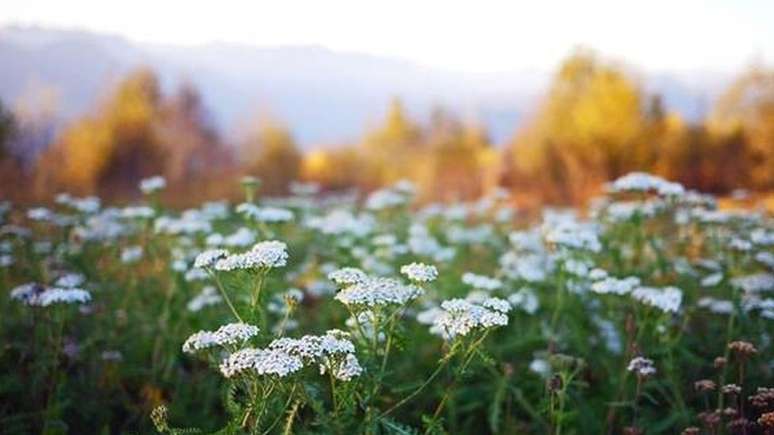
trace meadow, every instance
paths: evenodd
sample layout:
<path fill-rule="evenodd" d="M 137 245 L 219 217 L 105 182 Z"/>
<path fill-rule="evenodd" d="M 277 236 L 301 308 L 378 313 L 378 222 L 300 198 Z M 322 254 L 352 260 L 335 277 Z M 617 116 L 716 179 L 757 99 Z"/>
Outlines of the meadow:
<path fill-rule="evenodd" d="M 716 199 L 647 173 L 631 173 L 607 184 L 606 193 L 581 209 L 545 209 L 536 217 L 518 210 L 507 192 L 495 189 L 474 202 L 418 204 L 412 183 L 401 182 L 366 195 L 319 193 L 317 185 L 294 183 L 288 197 L 262 197 L 259 179 L 243 179 L 244 202 L 211 201 L 181 212 L 162 201 L 165 179 L 157 176 L 141 181 L 142 202 L 120 205 L 60 193 L 53 203 L 27 208 L 5 202 L 0 207 L 0 432 L 10 434 L 214 433 L 225 434 L 441 434 L 774 434 L 774 327 L 774 219 L 765 211 L 719 209 Z"/>

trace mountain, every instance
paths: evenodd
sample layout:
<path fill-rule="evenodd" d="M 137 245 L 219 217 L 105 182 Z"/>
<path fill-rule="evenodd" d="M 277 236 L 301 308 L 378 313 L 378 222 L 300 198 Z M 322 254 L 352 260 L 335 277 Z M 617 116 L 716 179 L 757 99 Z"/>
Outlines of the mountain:
<path fill-rule="evenodd" d="M 226 132 L 237 131 L 237 127 L 258 113 L 267 112 L 289 124 L 301 145 L 307 148 L 355 141 L 362 136 L 364 129 L 378 122 L 391 97 L 401 97 L 412 114 L 422 120 L 426 119 L 434 106 L 443 105 L 466 119 L 486 125 L 495 144 L 508 140 L 550 81 L 550 72 L 530 70 L 491 74 L 453 72 L 424 66 L 400 59 L 336 51 L 314 46 L 261 47 L 222 43 L 193 46 L 178 46 L 138 43 L 116 36 L 82 31 L 13 26 L 0 27 L 0 98 L 12 104 L 32 88 L 42 86 L 55 88 L 59 95 L 59 108 L 66 120 L 89 110 L 110 85 L 138 66 L 150 66 L 158 73 L 164 90 L 171 90 L 186 79 L 198 87 L 217 124 Z M 700 116 L 704 108 L 697 104 L 703 96 L 710 95 L 716 90 L 697 87 L 691 76 L 660 74 L 648 83 L 648 87 L 664 94 L 666 104 L 693 119 Z"/>

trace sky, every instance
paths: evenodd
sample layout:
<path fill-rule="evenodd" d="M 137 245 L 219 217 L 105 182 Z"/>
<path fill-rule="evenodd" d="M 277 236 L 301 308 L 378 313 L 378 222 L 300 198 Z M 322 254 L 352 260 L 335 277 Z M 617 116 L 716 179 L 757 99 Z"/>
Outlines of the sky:
<path fill-rule="evenodd" d="M 136 41 L 169 44 L 195 45 L 212 42 L 242 43 L 261 46 L 296 45 L 317 45 L 337 50 L 399 57 L 429 66 L 468 72 L 495 72 L 529 69 L 542 70 L 552 68 L 576 46 L 592 47 L 607 56 L 624 60 L 647 70 L 697 70 L 734 71 L 752 60 L 774 61 L 774 0 L 582 0 L 476 1 L 394 0 L 241 0 L 137 0 L 120 2 L 105 0 L 5 0 L 0 11 L 0 24 L 36 25 L 114 33 Z"/>

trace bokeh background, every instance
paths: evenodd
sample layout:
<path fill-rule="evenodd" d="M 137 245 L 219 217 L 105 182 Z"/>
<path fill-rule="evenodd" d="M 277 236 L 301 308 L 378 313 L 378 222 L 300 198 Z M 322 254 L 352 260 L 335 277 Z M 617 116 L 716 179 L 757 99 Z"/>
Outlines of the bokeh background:
<path fill-rule="evenodd" d="M 405 178 L 416 182 L 424 201 L 470 199 L 499 186 L 508 188 L 522 205 L 579 204 L 601 190 L 606 181 L 636 169 L 651 172 L 700 190 L 771 205 L 774 171 L 774 3 L 766 1 L 625 1 L 539 2 L 299 2 L 109 2 L 32 0 L 6 3 L 0 12 L 0 195 L 21 202 L 43 201 L 62 191 L 99 195 L 118 202 L 134 200 L 139 179 L 160 173 L 168 180 L 167 201 L 183 206 L 209 198 L 237 197 L 241 176 L 261 177 L 265 194 L 284 194 L 292 180 L 315 181 L 326 191 L 349 189 L 370 190 Z"/>

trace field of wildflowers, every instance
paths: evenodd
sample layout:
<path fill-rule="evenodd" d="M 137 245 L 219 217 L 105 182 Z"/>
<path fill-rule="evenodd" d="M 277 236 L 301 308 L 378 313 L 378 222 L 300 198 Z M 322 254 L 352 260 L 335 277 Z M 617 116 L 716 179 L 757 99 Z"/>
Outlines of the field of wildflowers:
<path fill-rule="evenodd" d="M 230 434 L 410 434 L 465 433 L 532 434 L 774 434 L 774 220 L 764 212 L 718 210 L 715 199 L 645 173 L 632 173 L 608 184 L 607 193 L 583 210 L 545 210 L 537 221 L 518 213 L 506 192 L 496 191 L 472 203 L 413 205 L 414 185 L 404 181 L 361 198 L 354 194 L 321 195 L 313 184 L 295 184 L 288 198 L 261 198 L 258 179 L 244 179 L 244 203 L 208 202 L 181 212 L 166 208 L 160 197 L 166 181 L 159 176 L 142 181 L 143 202 L 115 208 L 95 198 L 61 194 L 47 207 L 0 206 L 0 306 L 0 432 L 11 434 L 209 433 Z"/>

